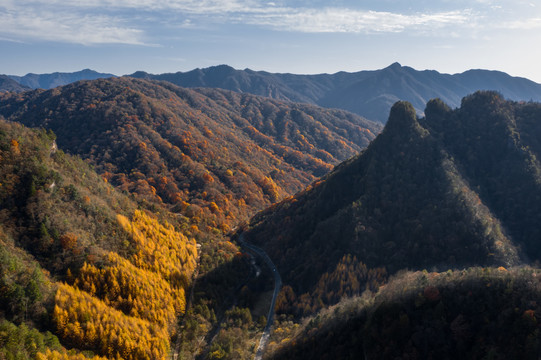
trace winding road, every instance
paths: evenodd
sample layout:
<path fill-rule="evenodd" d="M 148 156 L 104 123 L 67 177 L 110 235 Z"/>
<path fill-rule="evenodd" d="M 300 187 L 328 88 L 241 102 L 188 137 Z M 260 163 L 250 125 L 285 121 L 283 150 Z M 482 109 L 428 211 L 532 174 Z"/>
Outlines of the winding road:
<path fill-rule="evenodd" d="M 258 247 L 244 241 L 244 235 L 241 234 L 238 240 L 241 247 L 244 247 L 262 258 L 273 274 L 274 278 L 274 290 L 272 299 L 267 318 L 267 322 L 260 340 L 259 344 L 254 360 L 261 360 L 264 351 L 270 336 L 270 332 L 274 318 L 274 310 L 278 294 L 280 291 L 282 284 L 281 278 L 275 265 L 265 251 Z"/>
<path fill-rule="evenodd" d="M 193 303 L 194 293 L 195 286 L 198 278 L 200 266 L 200 246 L 196 249 L 198 249 L 196 261 L 196 267 L 194 272 L 192 275 L 192 282 L 190 286 L 190 295 L 186 304 L 185 310 L 183 316 L 182 314 L 182 319 L 177 330 L 177 337 L 174 348 L 171 354 L 171 360 L 177 360 L 179 354 L 181 342 L 183 334 L 183 330 L 185 326 L 186 314 L 191 307 Z"/>

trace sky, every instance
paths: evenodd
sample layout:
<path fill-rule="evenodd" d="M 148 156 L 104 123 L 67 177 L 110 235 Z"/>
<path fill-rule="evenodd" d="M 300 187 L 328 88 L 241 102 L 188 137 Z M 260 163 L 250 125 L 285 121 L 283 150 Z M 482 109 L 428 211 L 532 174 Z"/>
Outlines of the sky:
<path fill-rule="evenodd" d="M 381 69 L 395 62 L 420 70 L 429 69 L 452 74 L 471 69 L 499 70 L 541 83 L 541 0 L 327 0 L 276 0 L 270 1 L 242 0 L 0 0 L 0 74 L 21 75 L 28 73 L 72 72 L 88 68 L 122 76 L 140 70 L 155 74 L 190 70 L 223 64 L 239 69 L 265 70 L 271 72 L 308 74 Z"/>

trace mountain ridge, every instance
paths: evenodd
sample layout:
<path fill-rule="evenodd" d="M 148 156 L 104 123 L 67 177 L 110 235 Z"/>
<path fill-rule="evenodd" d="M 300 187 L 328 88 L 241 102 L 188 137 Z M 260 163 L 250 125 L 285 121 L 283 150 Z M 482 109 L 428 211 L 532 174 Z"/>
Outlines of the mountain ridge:
<path fill-rule="evenodd" d="M 405 271 L 395 277 L 372 296 L 368 295 L 345 299 L 335 306 L 326 309 L 305 320 L 301 326 L 286 335 L 274 333 L 273 344 L 265 359 L 349 359 L 398 358 L 478 359 L 490 356 L 500 359 L 508 358 L 537 359 L 539 350 L 539 340 L 537 320 L 541 311 L 536 299 L 540 296 L 539 287 L 539 269 L 529 267 L 499 268 L 475 268 L 449 270 L 445 272 Z M 280 325 L 286 328 L 287 322 L 283 321 Z"/>
<path fill-rule="evenodd" d="M 0 75 L 0 92 L 21 92 L 25 91 L 30 90 L 30 88 L 23 85 L 6 75 Z"/>
<path fill-rule="evenodd" d="M 339 72 L 332 74 L 301 75 L 286 73 L 272 73 L 264 71 L 244 70 L 237 70 L 227 65 L 220 65 L 207 68 L 199 68 L 186 72 L 167 73 L 155 75 L 143 72 L 137 72 L 129 76 L 148 78 L 169 81 L 181 86 L 192 87 L 218 87 L 240 92 L 245 92 L 295 102 L 305 102 L 332 108 L 340 108 L 353 112 L 369 119 L 384 123 L 392 104 L 399 100 L 404 100 L 412 103 L 418 114 L 422 115 L 426 103 L 432 98 L 440 98 L 452 107 L 459 107 L 462 97 L 479 90 L 493 90 L 501 92 L 509 100 L 541 100 L 541 85 L 524 78 L 511 76 L 500 71 L 478 70 L 469 70 L 462 73 L 450 75 L 431 70 L 416 70 L 396 62 L 387 67 L 379 70 L 369 70 L 354 72 Z"/>
<path fill-rule="evenodd" d="M 115 77 L 115 75 L 106 73 L 100 73 L 87 68 L 80 71 L 72 72 L 58 72 L 42 74 L 29 73 L 23 76 L 8 75 L 9 78 L 28 88 L 33 89 L 43 88 L 47 90 L 59 86 L 65 85 L 82 80 L 93 80 L 103 78 Z"/>
<path fill-rule="evenodd" d="M 385 124 L 389 110 L 394 102 L 404 100 L 411 103 L 421 117 L 425 106 L 430 99 L 439 98 L 452 107 L 458 107 L 462 98 L 471 93 L 481 90 L 491 90 L 500 92 L 507 99 L 517 101 L 541 101 L 541 85 L 523 77 L 514 77 L 497 70 L 472 69 L 456 74 L 441 73 L 435 70 L 417 70 L 396 62 L 386 67 L 378 70 L 365 70 L 354 72 L 341 71 L 331 74 L 326 73 L 305 75 L 288 73 L 273 73 L 266 71 L 255 71 L 250 69 L 238 70 L 226 64 L 202 68 L 198 68 L 184 72 L 153 74 L 143 71 L 137 71 L 127 76 L 145 79 L 164 80 L 183 87 L 203 87 L 220 88 L 243 93 L 249 93 L 285 101 L 308 103 L 330 108 L 340 108 Z M 80 80 L 88 80 L 111 77 L 116 75 L 96 72 L 86 69 L 75 73 L 29 74 L 22 76 L 7 76 L 23 85 L 33 89 L 40 88 L 48 89 Z"/>
<path fill-rule="evenodd" d="M 312 292 L 318 293 L 318 281 L 331 274 L 344 256 L 354 256 L 368 269 L 384 268 L 390 275 L 402 269 L 437 269 L 441 271 L 451 267 L 490 266 L 510 266 L 539 259 L 541 252 L 537 243 L 541 193 L 538 156 L 541 151 L 537 137 L 540 131 L 534 120 L 541 115 L 541 104 L 523 104 L 506 101 L 494 92 L 480 92 L 463 99 L 461 108 L 452 110 L 440 100 L 433 100 L 426 106 L 427 117 L 418 119 L 411 104 L 399 101 L 393 106 L 386 128 L 361 154 L 344 162 L 306 190 L 256 215 L 247 226 L 246 239 L 265 249 L 280 270 L 285 286 L 291 285 L 289 305 L 282 308 L 285 313 L 304 314 Z M 317 299 L 307 309 L 318 308 Z"/>

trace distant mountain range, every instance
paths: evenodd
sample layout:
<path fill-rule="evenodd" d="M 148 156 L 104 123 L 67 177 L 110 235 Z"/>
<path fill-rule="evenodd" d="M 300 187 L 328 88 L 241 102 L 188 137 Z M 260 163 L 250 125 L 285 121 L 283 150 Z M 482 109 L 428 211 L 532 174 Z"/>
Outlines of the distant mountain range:
<path fill-rule="evenodd" d="M 19 84 L 24 88 L 11 90 L 5 89 L 2 83 L 0 83 L 0 91 L 22 91 L 30 89 L 36 89 L 40 88 L 45 89 L 51 89 L 56 87 L 65 85 L 82 80 L 93 80 L 101 78 L 108 78 L 116 76 L 112 74 L 101 73 L 88 69 L 69 73 L 57 72 L 49 74 L 36 74 L 32 73 L 22 76 L 7 75 L 10 78 Z"/>
<path fill-rule="evenodd" d="M 425 106 L 430 99 L 439 98 L 453 108 L 460 106 L 461 98 L 478 90 L 491 90 L 498 91 L 507 99 L 517 101 L 541 101 L 541 85 L 525 78 L 513 77 L 503 72 L 483 70 L 470 70 L 463 73 L 451 75 L 431 70 L 420 71 L 395 63 L 383 69 L 371 71 L 361 71 L 352 73 L 340 72 L 333 74 L 303 75 L 272 73 L 247 69 L 238 70 L 226 65 L 216 66 L 184 72 L 157 74 L 151 74 L 141 71 L 133 73 L 130 77 L 168 81 L 179 86 L 191 88 L 198 87 L 220 88 L 243 93 L 249 93 L 281 100 L 313 104 L 329 108 L 338 108 L 350 111 L 371 120 L 385 123 L 391 107 L 396 101 L 403 100 L 410 102 L 421 117 Z M 86 69 L 82 71 L 72 73 L 28 74 L 22 77 L 16 76 L 8 76 L 24 87 L 18 88 L 11 84 L 3 84 L 0 80 L 0 91 L 23 91 L 27 88 L 38 88 L 49 89 L 81 80 L 90 80 L 115 76 Z"/>
<path fill-rule="evenodd" d="M 30 90 L 31 89 L 27 87 L 20 84 L 16 81 L 6 75 L 0 75 L 0 92 L 20 92 L 28 90 Z"/>
<path fill-rule="evenodd" d="M 502 72 L 482 70 L 470 70 L 456 75 L 442 74 L 436 71 L 420 71 L 395 63 L 383 69 L 372 71 L 362 71 L 353 73 L 339 72 L 334 74 L 302 75 L 270 73 L 262 71 L 240 70 L 224 65 L 182 72 L 154 75 L 143 72 L 137 72 L 129 76 L 140 78 L 163 80 L 185 87 L 212 87 L 250 93 L 283 100 L 316 104 L 324 107 L 345 109 L 369 119 L 385 123 L 391 107 L 396 101 L 403 100 L 410 102 L 421 116 L 427 102 L 434 98 L 439 98 L 453 108 L 459 106 L 462 97 L 479 90 L 494 90 L 500 92 L 507 99 L 518 101 L 541 100 L 541 85 L 527 79 L 514 77 Z"/>

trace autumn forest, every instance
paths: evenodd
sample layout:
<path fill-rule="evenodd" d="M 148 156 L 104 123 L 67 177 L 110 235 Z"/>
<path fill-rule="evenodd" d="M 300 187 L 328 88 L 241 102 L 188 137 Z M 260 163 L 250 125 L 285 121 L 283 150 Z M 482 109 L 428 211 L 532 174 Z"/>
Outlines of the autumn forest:
<path fill-rule="evenodd" d="M 183 88 L 169 81 L 125 77 L 79 81 L 50 89 L 0 91 L 0 359 L 253 359 L 259 351 L 265 359 L 538 358 L 541 353 L 541 269 L 541 230 L 541 104 L 530 101 L 511 101 L 495 91 L 479 91 L 464 97 L 456 109 L 439 99 L 430 99 L 421 113 L 407 101 L 394 102 L 384 125 L 344 110 L 210 87 Z"/>

